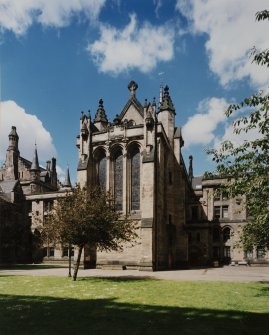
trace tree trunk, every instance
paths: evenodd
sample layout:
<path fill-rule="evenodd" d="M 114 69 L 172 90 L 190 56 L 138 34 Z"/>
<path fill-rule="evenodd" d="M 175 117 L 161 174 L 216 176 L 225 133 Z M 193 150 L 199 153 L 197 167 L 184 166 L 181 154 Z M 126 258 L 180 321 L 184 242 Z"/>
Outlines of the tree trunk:
<path fill-rule="evenodd" d="M 68 249 L 68 251 L 69 255 L 68 253 L 69 259 L 69 272 L 68 277 L 71 277 L 72 276 L 71 271 L 71 252 L 72 248 L 70 243 Z"/>
<path fill-rule="evenodd" d="M 81 256 L 83 248 L 83 246 L 79 246 L 79 248 L 77 260 L 74 271 L 73 276 L 73 280 L 76 281 L 77 277 L 77 275 L 80 263 Z"/>

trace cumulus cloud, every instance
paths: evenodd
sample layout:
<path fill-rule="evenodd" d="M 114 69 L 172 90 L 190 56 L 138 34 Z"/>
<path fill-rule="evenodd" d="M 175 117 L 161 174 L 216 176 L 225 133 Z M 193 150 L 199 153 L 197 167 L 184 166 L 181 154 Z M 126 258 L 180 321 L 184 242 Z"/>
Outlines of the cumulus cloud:
<path fill-rule="evenodd" d="M 16 126 L 19 137 L 19 148 L 21 156 L 31 161 L 33 157 L 35 142 L 36 142 L 38 150 L 39 160 L 44 161 L 56 155 L 56 151 L 50 134 L 44 127 L 41 121 L 34 115 L 28 114 L 23 108 L 16 104 L 16 102 L 9 100 L 11 101 L 6 101 L 0 102 L 0 160 L 5 160 L 6 150 L 8 146 L 8 135 L 11 129 L 11 126 Z"/>
<path fill-rule="evenodd" d="M 216 137 L 215 131 L 220 124 L 224 122 L 226 118 L 225 111 L 229 105 L 225 99 L 221 98 L 221 99 L 212 97 L 214 98 L 204 100 L 199 103 L 196 114 L 188 118 L 187 123 L 183 127 L 182 131 L 185 144 L 186 148 L 192 145 L 199 144 L 206 145 L 213 141 Z"/>
<path fill-rule="evenodd" d="M 35 22 L 42 24 L 44 26 L 60 27 L 67 26 L 73 17 L 83 14 L 83 16 L 90 20 L 94 20 L 98 17 L 100 12 L 106 1 L 107 0 L 18 0 L 0 0 L 0 28 L 2 31 L 9 30 L 18 35 L 24 34 L 31 25 Z"/>
<path fill-rule="evenodd" d="M 254 45 L 258 49 L 262 50 L 268 48 L 268 22 L 255 22 L 255 12 L 268 8 L 268 0 L 261 0 L 257 1 L 249 0 L 217 0 L 219 1 L 211 0 L 177 0 L 177 9 L 185 16 L 189 19 L 192 33 L 197 34 L 205 33 L 209 36 L 205 46 L 209 57 L 209 67 L 219 78 L 221 85 L 226 86 L 235 80 L 240 80 L 249 78 L 252 85 L 256 87 L 268 86 L 268 74 L 263 68 L 251 63 L 250 56 L 250 50 Z"/>
<path fill-rule="evenodd" d="M 171 27 L 165 26 L 154 26 L 149 23 L 144 23 L 142 27 L 138 27 L 137 19 L 135 15 L 130 15 L 130 23 L 123 29 L 117 29 L 109 25 L 101 25 L 100 32 L 100 38 L 93 43 L 88 45 L 87 49 L 93 58 L 100 72 L 108 72 L 116 75 L 122 72 L 133 69 L 137 69 L 144 73 L 148 72 L 155 68 L 158 62 L 163 61 L 169 61 L 173 58 L 174 52 L 174 31 Z"/>

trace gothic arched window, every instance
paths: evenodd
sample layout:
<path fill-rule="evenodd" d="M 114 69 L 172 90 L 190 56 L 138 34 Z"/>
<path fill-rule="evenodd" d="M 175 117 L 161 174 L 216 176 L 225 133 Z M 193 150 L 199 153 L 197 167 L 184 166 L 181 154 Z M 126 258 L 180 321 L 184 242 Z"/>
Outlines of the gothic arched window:
<path fill-rule="evenodd" d="M 122 151 L 119 149 L 115 152 L 114 157 L 114 191 L 115 205 L 117 210 L 122 210 L 123 208 L 123 156 Z"/>
<path fill-rule="evenodd" d="M 224 228 L 223 233 L 223 242 L 227 242 L 230 238 L 231 234 L 231 231 L 229 227 L 225 227 L 227 228 Z"/>
<path fill-rule="evenodd" d="M 96 163 L 97 181 L 98 185 L 104 190 L 106 189 L 106 179 L 107 175 L 106 166 L 107 168 L 106 161 L 106 156 L 104 151 L 103 150 L 99 150 L 95 156 L 96 156 L 95 161 L 96 159 Z"/>
<path fill-rule="evenodd" d="M 134 148 L 131 152 L 130 159 L 131 157 L 131 210 L 139 210 L 140 208 L 140 152 L 138 147 L 134 147 Z"/>

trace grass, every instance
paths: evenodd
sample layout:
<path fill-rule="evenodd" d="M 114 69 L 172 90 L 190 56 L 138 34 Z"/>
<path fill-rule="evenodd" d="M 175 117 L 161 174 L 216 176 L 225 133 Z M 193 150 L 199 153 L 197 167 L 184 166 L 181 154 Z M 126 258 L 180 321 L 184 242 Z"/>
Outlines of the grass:
<path fill-rule="evenodd" d="M 73 334 L 81 335 L 86 334 L 154 335 L 163 334 L 197 334 L 201 335 L 244 334 L 268 334 L 269 324 L 269 284 L 254 283 L 192 282 L 179 282 L 125 277 L 117 278 L 81 278 L 74 282 L 68 278 L 54 277 L 0 276 L 0 335 L 19 334 L 38 334 L 47 335 L 62 334 L 66 335 Z"/>

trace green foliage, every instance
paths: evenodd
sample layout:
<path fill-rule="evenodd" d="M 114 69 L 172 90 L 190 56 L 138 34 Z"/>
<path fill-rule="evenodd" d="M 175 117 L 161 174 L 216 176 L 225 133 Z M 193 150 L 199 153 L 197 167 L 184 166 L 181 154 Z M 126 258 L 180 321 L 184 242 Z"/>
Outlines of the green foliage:
<path fill-rule="evenodd" d="M 226 141 L 221 144 L 218 150 L 211 149 L 207 152 L 212 155 L 214 160 L 217 164 L 217 169 L 216 174 L 228 179 L 225 187 L 231 198 L 240 195 L 244 195 L 246 200 L 245 205 L 250 222 L 243 228 L 242 241 L 245 251 L 256 246 L 269 247 L 269 175 L 268 171 L 269 161 L 269 95 L 261 92 L 243 100 L 241 103 L 230 105 L 226 113 L 227 118 L 232 116 L 239 111 L 244 114 L 233 121 L 234 133 L 238 135 L 255 130 L 258 134 L 255 139 L 245 141 L 240 145 L 236 145 L 230 141 Z M 254 63 L 263 66 L 269 67 L 269 53 L 268 49 L 259 52 L 254 48 L 252 54 Z M 269 11 L 265 10 L 256 14 L 257 21 L 269 19 Z"/>
<path fill-rule="evenodd" d="M 74 245 L 78 247 L 79 251 L 77 266 L 79 266 L 80 258 L 82 249 L 87 245 L 93 246 L 102 251 L 117 251 L 123 250 L 123 246 L 127 241 L 131 246 L 136 243 L 137 237 L 135 222 L 122 217 L 121 213 L 115 210 L 114 201 L 110 194 L 104 192 L 99 188 L 83 189 L 76 187 L 64 197 L 57 200 L 57 204 L 50 213 L 42 232 L 44 240 L 48 240 L 65 245 Z"/>

